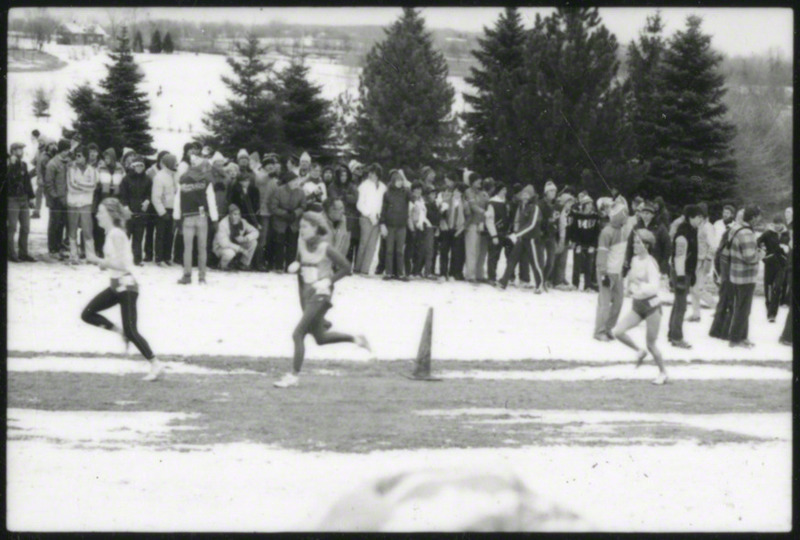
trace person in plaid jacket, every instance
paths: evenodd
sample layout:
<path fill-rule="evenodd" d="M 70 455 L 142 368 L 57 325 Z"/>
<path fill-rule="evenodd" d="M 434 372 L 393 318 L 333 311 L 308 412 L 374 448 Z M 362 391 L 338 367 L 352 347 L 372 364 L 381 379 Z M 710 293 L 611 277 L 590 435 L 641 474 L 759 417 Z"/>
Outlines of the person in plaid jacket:
<path fill-rule="evenodd" d="M 750 206 L 745 209 L 743 223 L 741 229 L 733 238 L 730 249 L 730 280 L 734 294 L 734 306 L 729 338 L 731 347 L 742 347 L 751 348 L 755 345 L 748 340 L 748 325 L 759 265 L 764 253 L 757 246 L 757 239 L 753 229 L 761 220 L 761 210 L 756 206 Z"/>

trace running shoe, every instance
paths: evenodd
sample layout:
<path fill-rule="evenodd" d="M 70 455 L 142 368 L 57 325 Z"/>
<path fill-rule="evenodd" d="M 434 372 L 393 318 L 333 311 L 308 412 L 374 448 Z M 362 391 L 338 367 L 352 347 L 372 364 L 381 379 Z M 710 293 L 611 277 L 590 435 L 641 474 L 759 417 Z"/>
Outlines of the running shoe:
<path fill-rule="evenodd" d="M 657 385 L 664 385 L 667 381 L 667 377 L 666 373 L 661 372 L 652 382 L 652 384 Z"/>
<path fill-rule="evenodd" d="M 287 373 L 281 380 L 273 382 L 273 386 L 277 388 L 286 388 L 291 387 L 298 386 L 299 382 L 299 377 L 292 373 Z"/>
<path fill-rule="evenodd" d="M 671 342 L 672 346 L 679 348 L 686 349 L 691 349 L 692 345 L 685 341 L 683 340 L 679 340 L 681 341 L 675 341 Z"/>
<path fill-rule="evenodd" d="M 376 359 L 369 343 L 367 339 L 364 335 L 358 335 L 355 339 L 354 343 L 361 348 L 368 352 L 370 359 L 372 360 Z"/>
<path fill-rule="evenodd" d="M 156 359 L 151 360 L 151 365 L 149 373 L 141 380 L 151 382 L 156 380 L 160 377 L 163 372 L 164 368 L 162 364 Z"/>
<path fill-rule="evenodd" d="M 191 284 L 191 275 L 186 275 L 186 274 L 176 283 L 181 284 Z"/>

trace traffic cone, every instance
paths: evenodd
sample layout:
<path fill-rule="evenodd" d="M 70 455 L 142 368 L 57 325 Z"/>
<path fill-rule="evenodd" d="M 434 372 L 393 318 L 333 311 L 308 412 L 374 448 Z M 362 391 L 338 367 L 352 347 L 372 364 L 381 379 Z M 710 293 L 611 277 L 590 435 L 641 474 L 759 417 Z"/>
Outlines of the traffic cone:
<path fill-rule="evenodd" d="M 431 346 L 432 336 L 433 308 L 429 307 L 416 359 L 414 372 L 410 378 L 414 380 L 433 381 L 441 381 L 441 378 L 435 378 L 431 376 Z"/>

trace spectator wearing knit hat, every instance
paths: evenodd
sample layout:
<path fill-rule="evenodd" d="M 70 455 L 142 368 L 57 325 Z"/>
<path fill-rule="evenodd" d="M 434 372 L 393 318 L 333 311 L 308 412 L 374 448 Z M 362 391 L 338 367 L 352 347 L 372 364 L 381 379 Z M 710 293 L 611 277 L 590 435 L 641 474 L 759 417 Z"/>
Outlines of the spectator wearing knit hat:
<path fill-rule="evenodd" d="M 30 228 L 30 220 L 29 207 L 34 199 L 35 195 L 28 170 L 23 158 L 24 143 L 13 143 L 10 148 L 10 155 L 8 163 L 7 184 L 8 236 L 7 250 L 8 260 L 12 262 L 31 262 L 35 261 L 28 255 L 28 236 Z M 18 223 L 19 225 L 18 254 L 15 248 L 15 235 Z"/>
<path fill-rule="evenodd" d="M 132 238 L 132 247 L 135 265 L 142 265 L 142 243 L 147 222 L 147 212 L 151 203 L 150 199 L 152 195 L 152 181 L 145 173 L 145 166 L 144 159 L 138 155 L 133 155 L 128 158 L 129 169 L 120 186 L 120 202 L 130 210 L 132 216 L 128 223 L 128 233 Z"/>

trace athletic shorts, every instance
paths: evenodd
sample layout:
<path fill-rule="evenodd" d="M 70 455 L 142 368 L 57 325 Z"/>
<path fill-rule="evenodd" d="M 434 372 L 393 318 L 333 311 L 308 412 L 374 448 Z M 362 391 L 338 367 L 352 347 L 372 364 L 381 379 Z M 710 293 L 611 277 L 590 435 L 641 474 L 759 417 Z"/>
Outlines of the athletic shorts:
<path fill-rule="evenodd" d="M 657 295 L 644 299 L 633 299 L 632 307 L 633 311 L 643 319 L 648 318 L 653 313 L 661 309 L 660 301 Z"/>

